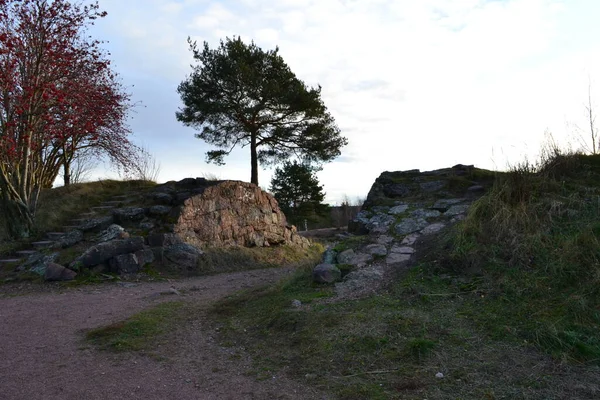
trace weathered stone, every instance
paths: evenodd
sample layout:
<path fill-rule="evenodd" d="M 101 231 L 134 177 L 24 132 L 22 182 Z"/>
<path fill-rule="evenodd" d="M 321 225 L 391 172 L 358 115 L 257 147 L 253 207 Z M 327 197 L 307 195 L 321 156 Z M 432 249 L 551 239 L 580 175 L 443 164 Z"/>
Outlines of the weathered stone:
<path fill-rule="evenodd" d="M 398 235 L 406 235 L 415 232 L 419 231 L 430 224 L 425 220 L 420 218 L 404 218 L 400 223 L 396 225 L 395 230 Z"/>
<path fill-rule="evenodd" d="M 17 271 L 29 271 L 40 275 L 44 275 L 47 265 L 54 262 L 58 259 L 59 253 L 46 254 L 42 253 L 34 253 L 28 257 L 26 261 L 17 267 Z"/>
<path fill-rule="evenodd" d="M 172 209 L 172 207 L 163 205 L 154 205 L 156 206 L 151 206 L 148 211 L 150 215 L 159 216 L 166 215 L 170 213 Z"/>
<path fill-rule="evenodd" d="M 390 214 L 394 215 L 398 215 L 403 213 L 407 211 L 409 207 L 407 204 L 401 204 L 391 208 L 388 212 Z"/>
<path fill-rule="evenodd" d="M 391 236 L 386 235 L 382 235 L 378 237 L 377 236 L 376 242 L 379 244 L 383 245 L 387 245 L 393 242 L 394 240 L 395 239 Z"/>
<path fill-rule="evenodd" d="M 394 217 L 384 214 L 377 214 L 372 217 L 366 225 L 366 227 L 370 232 L 377 233 L 386 233 L 389 229 L 389 228 L 395 221 Z"/>
<path fill-rule="evenodd" d="M 87 220 L 78 226 L 78 229 L 84 232 L 99 231 L 108 228 L 115 221 L 112 215 L 104 216 L 88 220 Z"/>
<path fill-rule="evenodd" d="M 312 273 L 312 277 L 315 282 L 322 283 L 333 283 L 341 280 L 341 271 L 335 265 L 331 264 L 327 264 L 323 263 L 318 265 L 314 268 Z"/>
<path fill-rule="evenodd" d="M 345 277 L 343 282 L 336 283 L 335 289 L 338 296 L 351 297 L 358 297 L 370 294 L 377 290 L 385 281 L 385 275 L 381 267 L 377 266 L 370 267 L 351 272 Z"/>
<path fill-rule="evenodd" d="M 100 242 L 105 242 L 116 239 L 121 239 L 121 236 L 125 229 L 119 225 L 115 224 L 112 224 L 105 230 L 98 235 L 95 239 L 95 241 Z"/>
<path fill-rule="evenodd" d="M 152 249 L 146 248 L 148 249 L 143 249 L 138 251 L 134 253 L 138 261 L 139 267 L 143 267 L 155 261 L 154 253 Z"/>
<path fill-rule="evenodd" d="M 144 239 L 141 237 L 135 237 L 127 239 L 108 241 L 91 247 L 77 260 L 85 267 L 89 268 L 99 264 L 103 263 L 116 256 L 135 252 L 142 249 L 144 245 Z"/>
<path fill-rule="evenodd" d="M 431 208 L 438 211 L 443 212 L 447 211 L 451 206 L 462 202 L 465 199 L 441 199 L 437 201 L 436 202 Z"/>
<path fill-rule="evenodd" d="M 143 219 L 146 213 L 146 209 L 141 207 L 124 207 L 126 208 L 121 208 L 113 210 L 113 216 L 116 222 L 121 223 L 125 223 L 129 222 Z"/>
<path fill-rule="evenodd" d="M 151 195 L 151 199 L 156 203 L 163 205 L 171 205 L 173 198 L 171 194 L 158 192 L 160 193 L 152 193 Z"/>
<path fill-rule="evenodd" d="M 444 216 L 449 217 L 455 216 L 461 214 L 465 214 L 468 210 L 470 206 L 465 204 L 466 205 L 455 205 L 449 208 L 444 214 Z"/>
<path fill-rule="evenodd" d="M 196 247 L 186 243 L 180 243 L 178 244 L 174 244 L 164 248 L 163 255 L 163 263 L 180 268 L 185 268 L 189 270 L 197 268 L 200 258 L 204 253 Z"/>
<path fill-rule="evenodd" d="M 397 183 L 395 184 L 389 184 L 384 186 L 383 191 L 384 195 L 391 198 L 399 198 L 408 196 L 413 192 L 410 186 L 406 184 Z"/>
<path fill-rule="evenodd" d="M 44 279 L 47 281 L 68 281 L 73 280 L 77 276 L 76 272 L 56 263 L 51 262 L 46 265 L 46 268 L 44 274 Z"/>
<path fill-rule="evenodd" d="M 156 225 L 152 222 L 148 221 L 146 222 L 141 222 L 139 226 L 140 229 L 148 231 L 154 228 L 155 226 Z"/>
<path fill-rule="evenodd" d="M 118 255 L 114 257 L 109 260 L 110 271 L 119 274 L 130 274 L 139 272 L 140 266 L 138 259 L 135 254 L 130 253 Z"/>
<path fill-rule="evenodd" d="M 373 255 L 374 256 L 383 256 L 387 255 L 387 250 L 385 246 L 380 244 L 371 244 L 367 246 L 366 245 L 365 251 L 369 254 Z"/>
<path fill-rule="evenodd" d="M 446 187 L 447 185 L 447 181 L 443 181 L 439 180 L 441 181 L 436 181 L 424 182 L 419 185 L 422 191 L 429 192 L 435 192 L 440 190 Z"/>
<path fill-rule="evenodd" d="M 337 252 L 331 248 L 327 248 L 322 257 L 322 263 L 325 264 L 336 264 L 337 258 Z"/>
<path fill-rule="evenodd" d="M 413 254 L 415 253 L 415 249 L 411 247 L 407 246 L 396 246 L 398 245 L 391 247 L 390 253 L 407 254 Z"/>
<path fill-rule="evenodd" d="M 373 260 L 373 256 L 370 254 L 360 253 L 356 253 L 351 249 L 342 252 L 338 254 L 338 264 L 345 264 L 359 266 L 367 264 Z"/>
<path fill-rule="evenodd" d="M 297 234 L 295 227 L 289 226 L 274 197 L 253 184 L 235 181 L 214 182 L 199 194 L 193 195 L 184 200 L 177 213 L 174 233 L 183 241 L 199 247 L 214 246 L 268 246 L 282 244 L 295 245 L 306 247 L 310 245 L 309 241 Z"/>
<path fill-rule="evenodd" d="M 84 239 L 84 235 L 82 230 L 77 229 L 73 229 L 65 233 L 61 238 L 57 240 L 56 245 L 57 247 L 66 248 L 73 246 L 80 242 Z"/>
<path fill-rule="evenodd" d="M 385 262 L 389 265 L 393 264 L 397 264 L 406 262 L 410 260 L 411 256 L 410 254 L 396 253 L 390 253 L 387 257 Z"/>
<path fill-rule="evenodd" d="M 421 235 L 418 233 L 412 233 L 414 234 L 407 235 L 401 242 L 402 245 L 411 246 L 414 244 Z"/>
<path fill-rule="evenodd" d="M 434 223 L 421 230 L 421 234 L 426 235 L 433 234 L 438 232 L 442 230 L 446 225 L 443 223 Z"/>
<path fill-rule="evenodd" d="M 411 212 L 411 216 L 414 218 L 420 219 L 435 218 L 441 216 L 441 212 L 440 212 L 436 210 L 432 210 L 418 209 Z"/>

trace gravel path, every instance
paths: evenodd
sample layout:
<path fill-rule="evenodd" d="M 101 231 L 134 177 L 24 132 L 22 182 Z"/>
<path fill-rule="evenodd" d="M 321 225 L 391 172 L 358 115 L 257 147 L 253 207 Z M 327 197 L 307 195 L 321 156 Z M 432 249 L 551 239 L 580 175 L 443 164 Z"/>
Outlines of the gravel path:
<path fill-rule="evenodd" d="M 250 368 L 251 360 L 217 344 L 200 316 L 195 324 L 181 331 L 166 350 L 166 361 L 137 354 L 117 354 L 92 348 L 83 341 L 83 331 L 122 320 L 159 302 L 185 299 L 209 304 L 239 289 L 276 281 L 290 273 L 291 269 L 267 269 L 180 280 L 171 282 L 103 285 L 30 293 L 13 297 L 0 296 L 0 399 L 18 400 L 53 399 L 148 399 L 325 399 L 324 394 L 280 376 L 260 381 L 245 372 Z M 185 292 L 183 296 L 159 294 L 173 287 Z"/>

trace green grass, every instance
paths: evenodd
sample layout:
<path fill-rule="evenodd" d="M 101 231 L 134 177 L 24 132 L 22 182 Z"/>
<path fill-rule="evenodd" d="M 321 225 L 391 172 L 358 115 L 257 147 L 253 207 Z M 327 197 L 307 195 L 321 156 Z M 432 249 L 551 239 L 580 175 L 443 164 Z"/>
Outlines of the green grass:
<path fill-rule="evenodd" d="M 520 398 L 535 399 L 558 398 L 594 398 L 597 394 L 592 383 L 600 370 L 600 208 L 597 180 L 600 175 L 600 157 L 573 155 L 574 159 L 548 160 L 536 166 L 524 164 L 504 174 L 498 174 L 493 188 L 473 206 L 468 218 L 454 229 L 419 247 L 419 265 L 390 284 L 386 291 L 366 299 L 337 302 L 320 299 L 332 295 L 332 287 L 311 284 L 310 271 L 306 270 L 286 284 L 241 293 L 218 304 L 213 312 L 225 345 L 247 348 L 255 360 L 257 376 L 283 370 L 297 379 L 334 393 L 341 399 L 375 399 Z M 306 304 L 300 310 L 290 306 L 294 298 Z M 445 374 L 443 380 L 434 377 L 439 371 Z"/>
<path fill-rule="evenodd" d="M 186 313 L 182 311 L 184 307 L 184 302 L 166 302 L 134 315 L 126 320 L 103 327 L 88 331 L 85 335 L 86 340 L 102 349 L 107 350 L 120 352 L 125 351 L 149 351 L 154 348 L 161 338 L 170 332 L 172 328 L 183 318 Z"/>

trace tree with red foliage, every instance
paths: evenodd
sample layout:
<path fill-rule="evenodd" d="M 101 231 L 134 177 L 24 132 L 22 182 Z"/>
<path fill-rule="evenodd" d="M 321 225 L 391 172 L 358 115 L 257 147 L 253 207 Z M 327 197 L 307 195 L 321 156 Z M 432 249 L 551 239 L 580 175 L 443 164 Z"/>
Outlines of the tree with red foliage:
<path fill-rule="evenodd" d="M 85 6 L 65 0 L 0 0 L 0 189 L 5 218 L 9 233 L 14 237 L 28 237 L 34 228 L 35 214 L 41 189 L 50 186 L 58 174 L 61 165 L 65 168 L 66 184 L 68 180 L 70 163 L 78 150 L 89 148 L 107 155 L 118 164 L 126 168 L 134 162 L 136 147 L 127 140 L 129 132 L 124 120 L 130 105 L 130 97 L 123 89 L 110 67 L 110 63 L 100 46 L 101 42 L 84 35 L 87 27 L 97 19 L 106 15 L 96 3 Z"/>

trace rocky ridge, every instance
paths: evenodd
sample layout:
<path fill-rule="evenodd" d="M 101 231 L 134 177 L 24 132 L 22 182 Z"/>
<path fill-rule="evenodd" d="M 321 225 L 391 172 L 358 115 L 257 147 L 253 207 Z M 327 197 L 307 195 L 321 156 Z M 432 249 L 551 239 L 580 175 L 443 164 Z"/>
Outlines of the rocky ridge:
<path fill-rule="evenodd" d="M 361 297 L 377 291 L 397 272 L 406 270 L 417 254 L 419 243 L 441 232 L 464 218 L 473 202 L 481 196 L 492 185 L 494 172 L 459 164 L 451 168 L 422 172 L 415 170 L 382 173 L 372 186 L 364 206 L 355 219 L 349 225 L 349 235 L 325 252 L 322 262 L 313 271 L 313 278 L 316 282 L 327 283 L 335 283 L 336 292 L 339 298 Z"/>
<path fill-rule="evenodd" d="M 177 182 L 172 181 L 141 192 L 116 196 L 74 219 L 71 225 L 64 227 L 64 232 L 46 233 L 47 240 L 31 243 L 35 248 L 19 252 L 12 257 L 1 261 L 15 266 L 16 271 L 40 273 L 47 280 L 72 280 L 81 269 L 91 269 L 98 273 L 135 274 L 151 262 L 159 268 L 174 268 L 184 272 L 193 272 L 204 254 L 202 250 L 208 247 L 225 247 L 232 246 L 263 247 L 281 245 L 308 247 L 310 242 L 298 234 L 294 226 L 289 226 L 275 199 L 256 186 L 248 183 L 235 181 L 209 181 L 203 178 L 188 178 Z M 66 252 L 74 255 L 65 257 Z"/>

